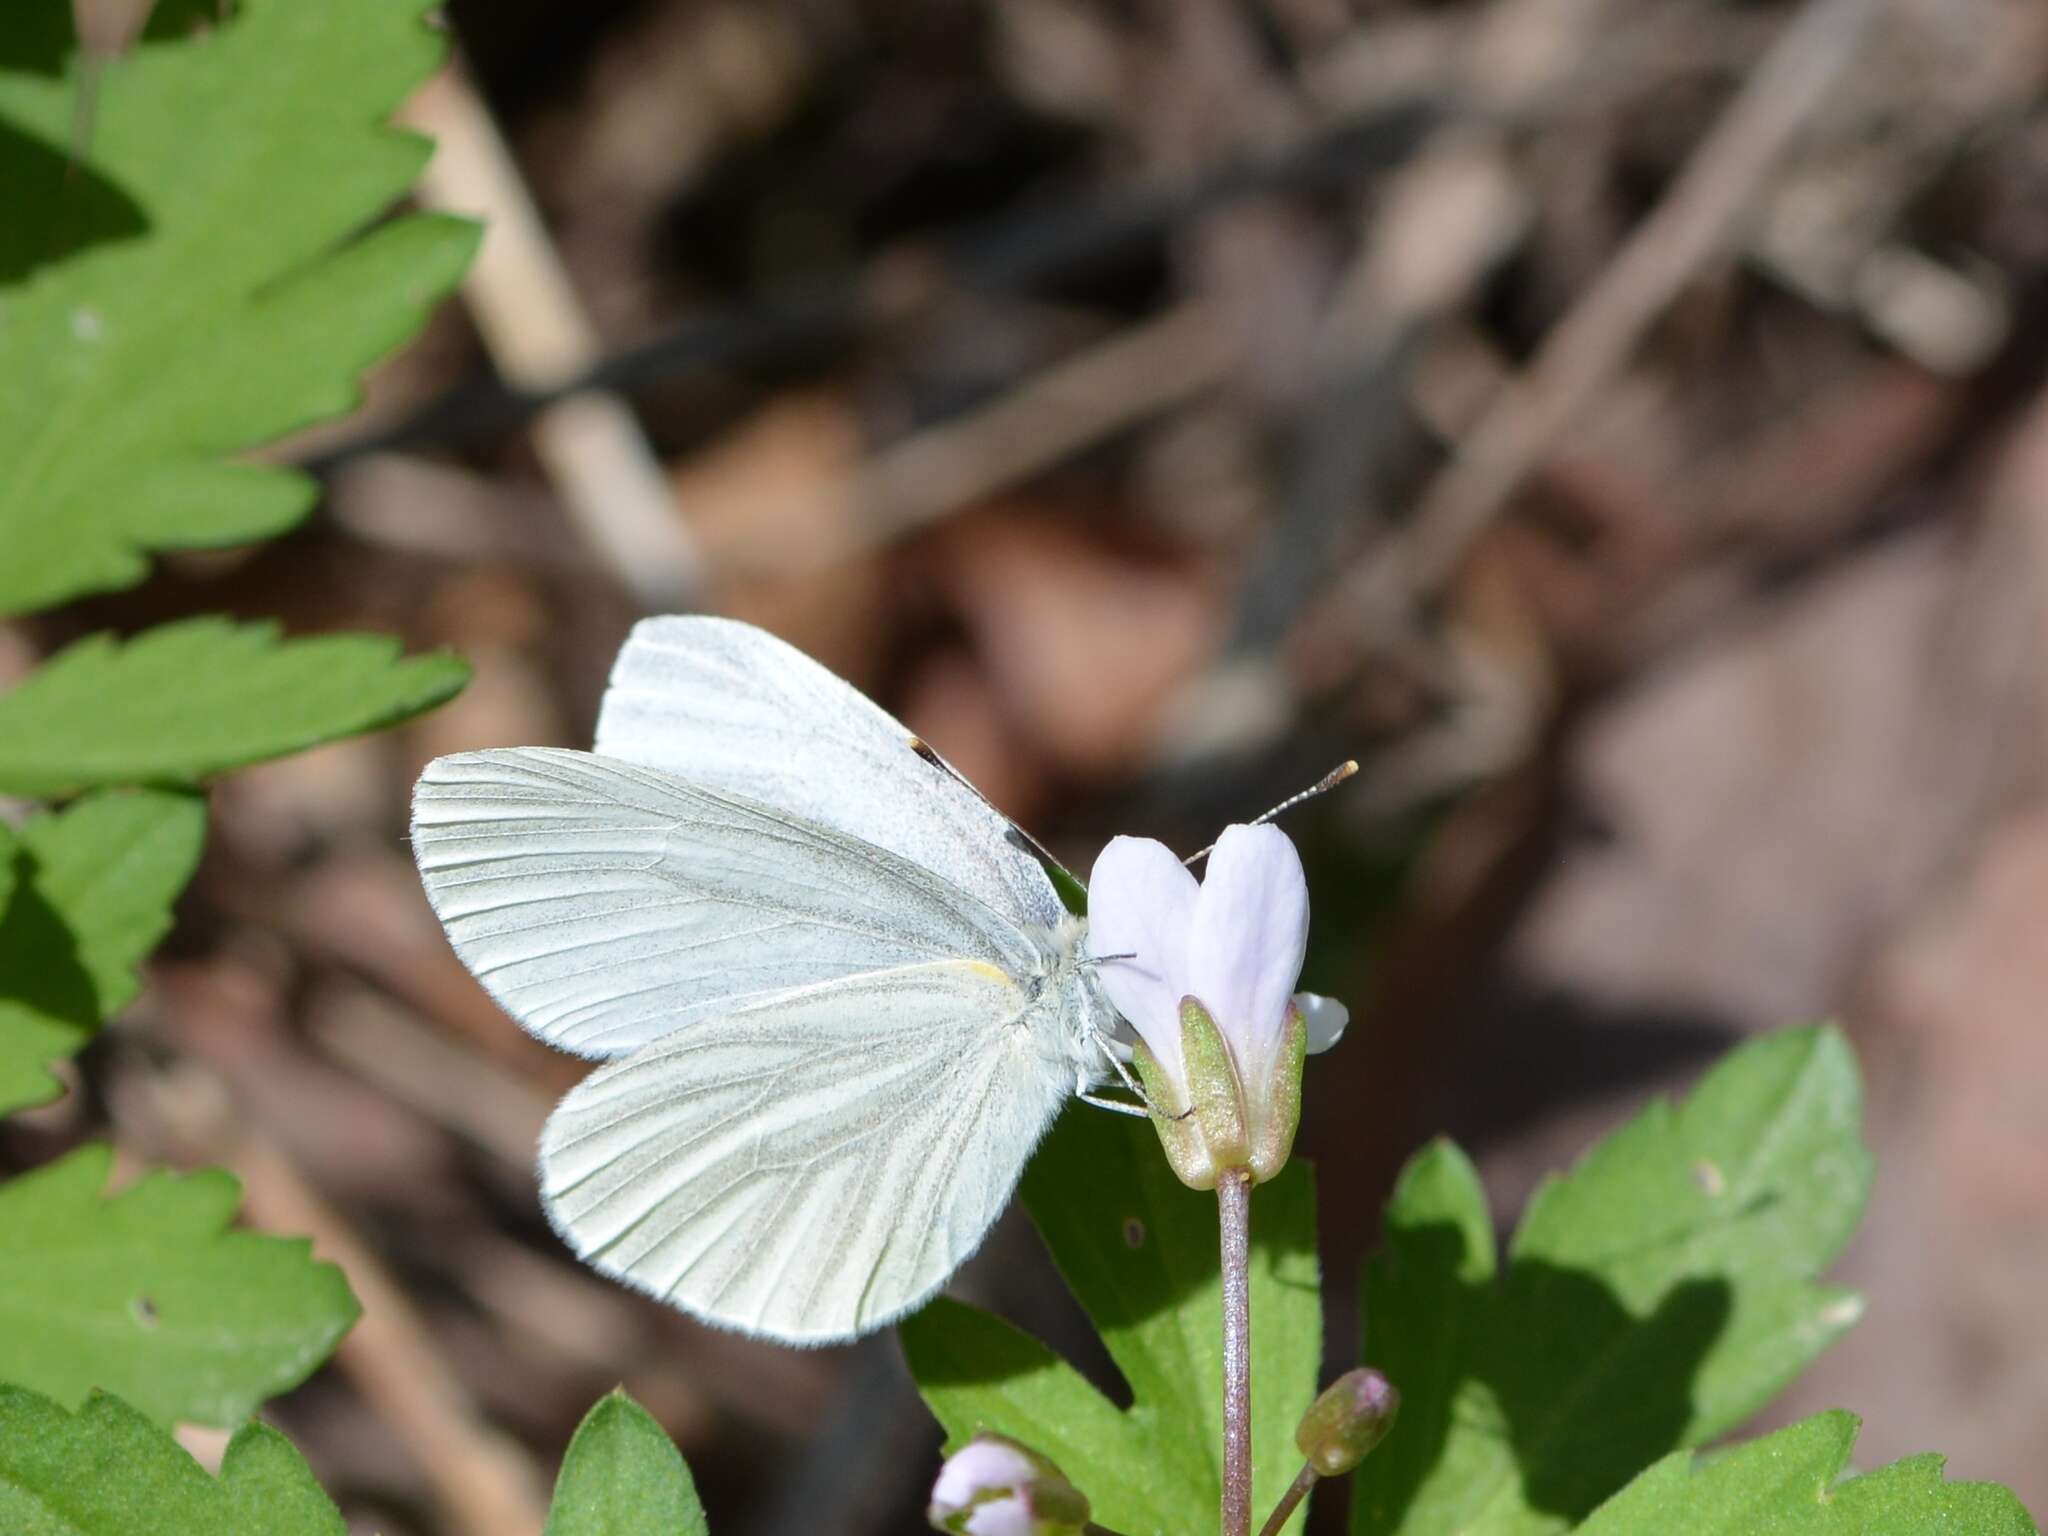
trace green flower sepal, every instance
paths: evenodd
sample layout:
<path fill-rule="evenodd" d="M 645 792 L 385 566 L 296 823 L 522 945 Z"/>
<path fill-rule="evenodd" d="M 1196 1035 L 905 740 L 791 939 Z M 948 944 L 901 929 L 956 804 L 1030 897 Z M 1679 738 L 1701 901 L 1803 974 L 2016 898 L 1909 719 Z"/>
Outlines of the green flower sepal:
<path fill-rule="evenodd" d="M 1302 1075 L 1308 1044 L 1307 1027 L 1299 1008 L 1290 1002 L 1270 1062 L 1248 1079 L 1241 1071 L 1216 1023 L 1199 999 L 1186 995 L 1179 1004 L 1180 1040 L 1186 1086 L 1163 1069 L 1141 1038 L 1134 1047 L 1134 1061 L 1145 1089 L 1151 1118 L 1174 1173 L 1192 1189 L 1211 1190 L 1224 1170 L 1249 1169 L 1256 1184 L 1272 1179 L 1288 1162 L 1299 1121 Z"/>

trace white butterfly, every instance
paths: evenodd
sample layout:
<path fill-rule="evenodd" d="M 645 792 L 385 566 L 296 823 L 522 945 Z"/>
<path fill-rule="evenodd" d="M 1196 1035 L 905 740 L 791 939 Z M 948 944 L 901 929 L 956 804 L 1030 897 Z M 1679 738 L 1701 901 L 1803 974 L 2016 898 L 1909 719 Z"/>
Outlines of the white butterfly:
<path fill-rule="evenodd" d="M 567 1095 L 545 1125 L 539 1158 L 543 1204 L 560 1234 L 589 1263 L 710 1322 L 789 1343 L 830 1343 L 873 1330 L 920 1306 L 977 1247 L 1008 1201 L 1026 1160 L 1068 1097 L 1102 1081 L 1118 1017 L 1081 952 L 1085 920 L 1070 916 L 1022 833 L 885 711 L 799 651 L 742 622 L 691 616 L 642 621 L 617 660 L 591 752 L 519 748 L 447 756 L 429 764 L 416 789 L 412 838 L 427 893 L 461 958 L 511 1016 L 550 1045 L 608 1062 Z"/>

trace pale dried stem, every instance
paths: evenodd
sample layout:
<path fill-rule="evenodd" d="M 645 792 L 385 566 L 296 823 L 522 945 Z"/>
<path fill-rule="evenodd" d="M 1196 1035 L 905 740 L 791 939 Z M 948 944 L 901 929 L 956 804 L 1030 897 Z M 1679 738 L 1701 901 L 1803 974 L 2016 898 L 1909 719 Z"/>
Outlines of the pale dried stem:
<path fill-rule="evenodd" d="M 450 65 L 421 88 L 401 114 L 405 123 L 433 137 L 437 150 L 421 176 L 416 193 L 425 206 L 482 220 L 484 241 L 462 287 L 463 298 L 502 378 L 514 387 L 542 394 L 586 373 L 600 359 L 599 335 L 581 304 L 511 151 L 458 65 Z M 701 594 L 701 559 L 663 470 L 626 402 L 609 392 L 589 388 L 553 402 L 532 421 L 533 445 L 554 487 L 588 543 L 622 585 L 651 611 L 689 607 Z"/>
<path fill-rule="evenodd" d="M 1382 622 L 1412 594 L 1433 591 L 1449 578 L 1470 545 L 1501 511 L 1606 383 L 1625 365 L 1652 324 L 1703 269 L 1735 243 L 1768 178 L 1848 66 L 1888 0 L 1807 0 L 1693 155 L 1656 209 L 1638 226 L 1609 266 L 1548 335 L 1526 373 L 1508 385 L 1427 492 L 1401 539 L 1364 572 L 1367 623 Z"/>
<path fill-rule="evenodd" d="M 1230 365 L 1229 352 L 1213 314 L 1190 302 L 1098 341 L 1020 381 L 992 402 L 911 434 L 822 485 L 802 490 L 794 503 L 760 516 L 762 527 L 805 526 L 837 530 L 813 545 L 736 551 L 730 563 L 739 574 L 785 578 L 815 573 L 874 552 L 1049 469 L 1087 447 L 1199 397 L 1223 382 Z"/>

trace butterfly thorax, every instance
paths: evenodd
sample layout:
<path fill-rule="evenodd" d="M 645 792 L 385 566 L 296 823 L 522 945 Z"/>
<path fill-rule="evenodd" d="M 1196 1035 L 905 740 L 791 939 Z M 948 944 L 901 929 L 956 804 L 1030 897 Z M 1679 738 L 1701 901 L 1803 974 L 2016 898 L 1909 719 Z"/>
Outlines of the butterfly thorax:
<path fill-rule="evenodd" d="M 1046 1047 L 1055 1047 L 1079 1081 L 1097 1082 L 1110 1073 L 1101 1042 L 1116 1043 L 1121 1021 L 1085 951 L 1086 917 L 1067 914 L 1051 928 L 1034 932 L 1041 945 L 1045 969 L 1037 980 L 1036 995 L 1058 1021 L 1058 1027 L 1038 1036 Z"/>

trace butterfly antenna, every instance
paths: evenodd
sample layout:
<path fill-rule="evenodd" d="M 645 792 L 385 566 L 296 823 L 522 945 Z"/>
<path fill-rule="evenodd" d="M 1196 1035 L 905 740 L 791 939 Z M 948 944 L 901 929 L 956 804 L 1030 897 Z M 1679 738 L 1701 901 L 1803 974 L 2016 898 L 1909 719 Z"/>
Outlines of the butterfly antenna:
<path fill-rule="evenodd" d="M 1101 955 L 1085 955 L 1080 957 L 1078 963 L 1084 966 L 1098 966 L 1104 963 L 1137 959 L 1138 952 L 1130 951 L 1121 953 Z"/>
<path fill-rule="evenodd" d="M 1267 823 L 1296 807 L 1337 787 L 1355 775 L 1360 770 L 1356 759 L 1348 759 L 1309 787 L 1289 797 L 1255 818 L 1250 824 L 1255 825 Z M 1182 860 L 1183 864 L 1191 868 L 1211 854 L 1216 846 L 1213 842 Z"/>

